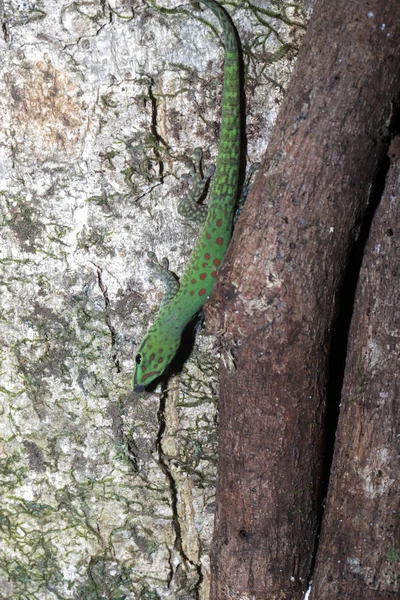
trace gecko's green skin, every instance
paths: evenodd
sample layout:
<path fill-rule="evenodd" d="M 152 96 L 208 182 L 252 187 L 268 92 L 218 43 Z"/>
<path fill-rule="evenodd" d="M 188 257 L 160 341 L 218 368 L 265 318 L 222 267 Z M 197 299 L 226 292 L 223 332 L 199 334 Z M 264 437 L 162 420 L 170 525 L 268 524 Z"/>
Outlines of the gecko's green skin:
<path fill-rule="evenodd" d="M 155 322 L 146 334 L 137 351 L 133 382 L 134 392 L 141 392 L 149 384 L 161 375 L 174 357 L 180 344 L 182 333 L 186 326 L 201 308 L 213 289 L 215 278 L 223 260 L 232 232 L 233 217 L 236 203 L 240 165 L 240 89 L 239 44 L 235 28 L 227 12 L 214 0 L 199 0 L 216 14 L 223 29 L 225 46 L 224 82 L 222 106 L 221 127 L 215 174 L 213 178 L 207 215 L 204 214 L 205 207 L 197 204 L 193 194 L 180 209 L 180 213 L 200 221 L 205 222 L 179 285 L 168 270 L 168 262 L 164 258 L 161 265 L 155 265 L 167 285 L 167 291 Z M 151 258 L 155 264 L 155 256 L 150 254 Z"/>

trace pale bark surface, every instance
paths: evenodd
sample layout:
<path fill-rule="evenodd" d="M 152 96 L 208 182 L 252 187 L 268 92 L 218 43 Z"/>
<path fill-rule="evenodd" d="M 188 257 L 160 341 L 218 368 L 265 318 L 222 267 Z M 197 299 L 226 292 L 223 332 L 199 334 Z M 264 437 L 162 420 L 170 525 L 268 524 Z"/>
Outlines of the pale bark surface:
<path fill-rule="evenodd" d="M 324 448 L 324 425 L 331 333 L 337 312 L 337 302 L 351 248 L 367 208 L 371 187 L 387 148 L 393 107 L 399 99 L 400 4 L 395 0 L 365 0 L 358 2 L 320 0 L 316 5 L 285 100 L 261 168 L 238 226 L 208 314 L 214 320 L 214 329 L 222 333 L 223 367 L 220 408 L 219 477 L 212 568 L 212 599 L 300 600 L 309 581 L 319 525 Z"/>
<path fill-rule="evenodd" d="M 374 217 L 362 264 L 351 327 L 342 399 L 327 506 L 325 512 L 310 600 L 391 600 L 400 596 L 400 461 L 399 446 L 400 404 L 400 271 L 399 225 L 400 221 L 400 138 L 389 153 L 392 163 L 386 182 L 384 194 Z"/>
<path fill-rule="evenodd" d="M 5 600 L 107 599 L 206 599 L 209 594 L 209 552 L 215 502 L 217 381 L 218 364 L 210 340 L 198 335 L 194 351 L 168 389 L 138 396 L 131 395 L 131 377 L 136 346 L 155 316 L 163 291 L 145 264 L 146 249 L 168 257 L 175 272 L 182 273 L 199 229 L 177 217 L 176 206 L 187 190 L 185 159 L 200 145 L 208 163 L 216 159 L 222 79 L 223 49 L 219 27 L 209 10 L 178 0 L 94 0 L 77 2 L 0 0 L 0 294 L 0 597 Z M 251 5 L 227 3 L 244 45 L 250 161 L 256 160 L 266 145 L 306 21 L 300 6 L 261 0 Z"/>

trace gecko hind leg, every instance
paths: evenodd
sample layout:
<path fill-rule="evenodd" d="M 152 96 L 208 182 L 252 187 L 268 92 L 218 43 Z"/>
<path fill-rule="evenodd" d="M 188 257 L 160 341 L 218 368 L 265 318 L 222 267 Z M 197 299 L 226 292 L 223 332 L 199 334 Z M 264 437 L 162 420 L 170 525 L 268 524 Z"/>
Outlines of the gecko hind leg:
<path fill-rule="evenodd" d="M 194 161 L 186 161 L 189 171 L 189 177 L 191 184 L 191 188 L 185 197 L 180 202 L 178 206 L 178 213 L 187 219 L 199 223 L 204 223 L 207 217 L 208 207 L 203 204 L 198 204 L 202 197 L 210 179 L 214 173 L 215 169 L 215 165 L 211 165 L 205 169 L 203 174 L 201 162 L 203 154 L 201 148 L 196 148 L 194 152 Z"/>
<path fill-rule="evenodd" d="M 165 292 L 159 308 L 161 308 L 166 305 L 171 301 L 178 291 L 180 286 L 179 282 L 174 274 L 169 269 L 169 263 L 168 259 L 164 257 L 159 262 L 154 252 L 148 251 L 147 253 L 148 259 L 147 263 L 159 279 L 161 279 L 165 286 Z"/>

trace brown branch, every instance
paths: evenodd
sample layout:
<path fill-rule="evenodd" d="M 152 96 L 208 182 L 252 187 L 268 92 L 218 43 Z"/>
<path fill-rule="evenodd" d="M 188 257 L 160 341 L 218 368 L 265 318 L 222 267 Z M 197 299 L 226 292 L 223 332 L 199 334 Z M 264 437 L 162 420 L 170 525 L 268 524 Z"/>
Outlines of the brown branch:
<path fill-rule="evenodd" d="M 400 456 L 398 451 L 400 414 L 399 392 L 400 382 L 400 346 L 399 277 L 400 249 L 398 237 L 400 216 L 400 139 L 397 138 L 398 155 L 389 171 L 383 196 L 374 218 L 364 256 L 349 339 L 349 347 L 330 488 L 318 554 L 317 566 L 313 581 L 311 600 L 353 599 L 376 600 L 398 599 L 400 590 L 400 548 L 399 525 L 400 503 Z"/>
<path fill-rule="evenodd" d="M 251 598 L 257 600 L 300 599 L 310 576 L 320 519 L 323 467 L 325 414 L 331 333 L 337 312 L 337 304 L 350 251 L 368 206 L 370 191 L 389 142 L 389 127 L 399 99 L 400 4 L 395 0 L 364 0 L 357 2 L 322 0 L 318 1 L 271 142 L 238 226 L 207 314 L 215 330 L 223 332 L 222 349 L 226 366 L 222 371 L 220 414 L 219 478 L 213 553 L 212 599 Z"/>

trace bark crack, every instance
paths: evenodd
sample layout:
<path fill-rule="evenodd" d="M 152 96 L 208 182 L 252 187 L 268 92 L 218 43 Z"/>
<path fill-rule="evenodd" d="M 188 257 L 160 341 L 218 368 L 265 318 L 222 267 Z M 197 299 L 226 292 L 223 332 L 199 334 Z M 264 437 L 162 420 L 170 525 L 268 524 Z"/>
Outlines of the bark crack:
<path fill-rule="evenodd" d="M 102 293 L 104 299 L 105 309 L 105 318 L 107 326 L 110 332 L 111 339 L 112 359 L 114 365 L 118 373 L 122 372 L 119 360 L 117 356 L 116 343 L 116 332 L 115 328 L 112 323 L 111 314 L 111 306 L 108 294 L 107 288 L 104 284 L 102 276 L 102 268 L 96 264 L 97 272 L 97 279 L 98 285 Z"/>
<path fill-rule="evenodd" d="M 183 564 L 196 572 L 197 576 L 197 581 L 193 589 L 195 600 L 199 600 L 201 587 L 203 579 L 203 575 L 201 567 L 201 563 L 197 564 L 190 559 L 183 548 L 181 527 L 178 509 L 178 487 L 170 467 L 170 460 L 164 453 L 162 447 L 162 442 L 166 427 L 165 408 L 168 397 L 167 388 L 162 390 L 157 416 L 159 427 L 156 439 L 156 447 L 158 458 L 158 462 L 168 482 L 171 496 L 172 523 L 175 536 L 174 549 L 178 554 Z M 170 587 L 174 576 L 175 570 L 171 554 L 170 561 L 170 576 L 168 580 L 168 587 Z"/>
<path fill-rule="evenodd" d="M 161 184 L 164 182 L 164 164 L 160 150 L 162 146 L 167 149 L 168 145 L 159 133 L 158 130 L 158 111 L 157 100 L 153 92 L 154 82 L 153 78 L 150 77 L 150 82 L 148 86 L 148 97 L 151 103 L 151 121 L 150 130 L 154 145 L 153 150 L 154 155 L 158 168 L 158 177 Z"/>
<path fill-rule="evenodd" d="M 9 41 L 9 37 L 10 37 L 8 28 L 6 20 L 4 18 L 4 1 L 0 0 L 0 18 L 1 26 L 5 42 L 7 43 Z"/>

